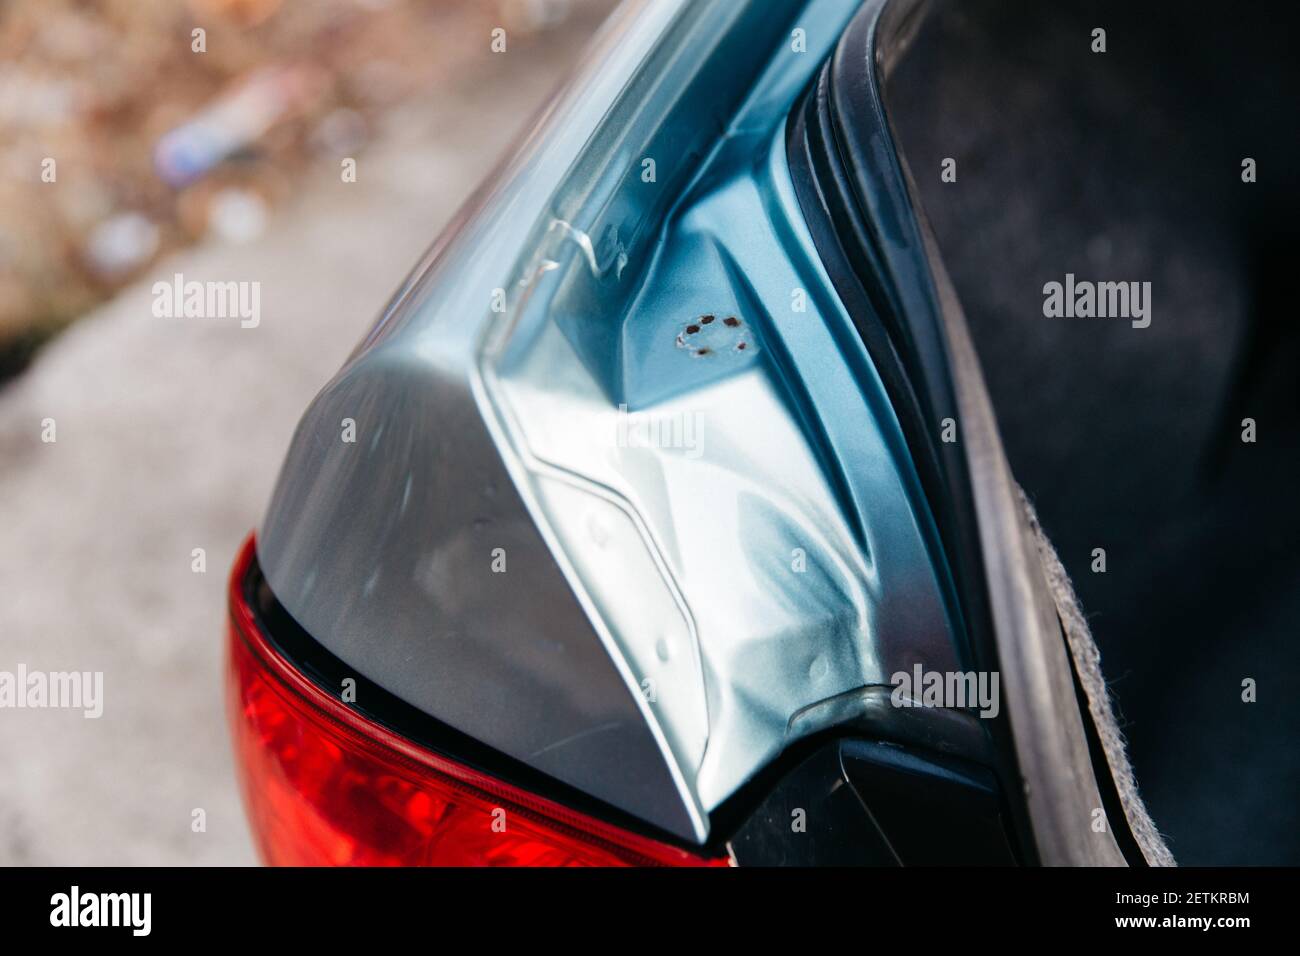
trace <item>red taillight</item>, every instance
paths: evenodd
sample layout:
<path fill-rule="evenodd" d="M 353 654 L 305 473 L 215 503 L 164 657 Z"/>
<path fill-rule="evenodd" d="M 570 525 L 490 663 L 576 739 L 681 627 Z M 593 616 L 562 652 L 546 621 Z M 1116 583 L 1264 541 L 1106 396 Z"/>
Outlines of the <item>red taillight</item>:
<path fill-rule="evenodd" d="M 266 641 L 247 603 L 243 585 L 255 547 L 250 536 L 236 562 L 231 581 L 228 688 L 236 760 L 248 815 L 264 861 L 273 865 L 474 865 L 497 866 L 653 865 L 726 865 L 726 860 L 702 858 L 672 846 L 612 826 L 496 780 L 420 747 L 360 714 L 307 679 Z"/>

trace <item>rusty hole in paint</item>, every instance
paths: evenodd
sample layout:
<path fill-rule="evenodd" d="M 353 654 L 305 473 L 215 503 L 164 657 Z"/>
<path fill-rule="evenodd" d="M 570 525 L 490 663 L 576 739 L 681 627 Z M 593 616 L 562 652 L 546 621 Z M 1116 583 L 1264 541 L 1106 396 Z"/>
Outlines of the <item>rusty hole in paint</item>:
<path fill-rule="evenodd" d="M 744 341 L 737 343 L 736 349 L 742 351 L 746 349 L 747 345 Z"/>
<path fill-rule="evenodd" d="M 715 316 L 712 314 L 706 314 L 700 317 L 700 324 L 706 325 L 710 324 L 715 320 Z"/>
<path fill-rule="evenodd" d="M 692 335 L 697 334 L 700 330 L 700 326 L 692 324 L 687 326 L 686 333 Z"/>
<path fill-rule="evenodd" d="M 733 328 L 737 327 L 741 324 L 739 319 L 734 316 L 724 319 L 724 324 L 729 327 Z"/>
<path fill-rule="evenodd" d="M 696 351 L 696 355 L 701 356 L 706 356 L 710 354 L 712 350 L 706 347 L 705 348 L 701 348 Z"/>

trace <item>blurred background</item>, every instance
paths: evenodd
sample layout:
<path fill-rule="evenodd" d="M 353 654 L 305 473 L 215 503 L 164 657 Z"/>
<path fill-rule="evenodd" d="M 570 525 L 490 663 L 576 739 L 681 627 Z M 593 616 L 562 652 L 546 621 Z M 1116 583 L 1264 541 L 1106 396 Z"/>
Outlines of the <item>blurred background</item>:
<path fill-rule="evenodd" d="M 555 89 L 614 0 L 171 0 L 13 0 L 0 6 L 0 588 L 0 670 L 103 671 L 105 713 L 96 721 L 76 711 L 4 709 L 0 725 L 0 865 L 254 863 L 232 776 L 220 689 L 225 576 L 242 537 L 260 521 L 278 465 L 299 414 L 360 338 L 400 280 Z M 232 321 L 159 321 L 151 316 L 151 284 L 175 274 L 261 283 L 261 324 L 250 330 Z M 356 159 L 356 182 L 343 181 L 341 163 Z M 56 442 L 40 440 L 45 419 L 56 421 Z M 506 30 L 505 52 L 490 48 L 495 28 Z M 205 570 L 193 570 L 193 549 L 203 549 Z M 206 829 L 191 826 L 201 808 Z"/>

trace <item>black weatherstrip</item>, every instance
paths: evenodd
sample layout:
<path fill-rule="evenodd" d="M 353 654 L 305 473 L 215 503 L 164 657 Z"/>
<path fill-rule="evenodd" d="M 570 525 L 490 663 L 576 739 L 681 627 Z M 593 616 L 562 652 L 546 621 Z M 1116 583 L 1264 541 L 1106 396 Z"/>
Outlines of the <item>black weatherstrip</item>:
<path fill-rule="evenodd" d="M 891 38 L 877 36 L 883 1 L 868 0 L 841 38 L 835 52 L 796 106 L 787 126 L 787 154 L 796 195 L 823 263 L 874 364 L 894 408 L 934 520 L 959 599 L 968 641 L 965 651 L 972 667 L 985 671 L 1000 670 L 970 475 L 961 441 L 943 441 L 946 418 L 961 436 L 938 298 L 921 230 L 885 113 L 876 66 L 879 54 L 889 59 Z M 1010 729 L 1004 716 L 990 723 L 1000 765 L 995 768 L 1004 794 L 1012 802 L 1021 859 L 1036 859 Z"/>

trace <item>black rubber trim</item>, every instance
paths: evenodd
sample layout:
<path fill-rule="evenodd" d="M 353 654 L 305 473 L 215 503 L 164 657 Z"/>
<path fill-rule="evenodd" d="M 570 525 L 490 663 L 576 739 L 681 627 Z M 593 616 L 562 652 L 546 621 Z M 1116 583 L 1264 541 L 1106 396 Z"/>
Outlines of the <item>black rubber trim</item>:
<path fill-rule="evenodd" d="M 740 866 L 841 866 L 866 867 L 959 866 L 1013 866 L 1019 864 L 1009 836 L 1007 805 L 990 770 L 965 760 L 888 743 L 851 737 L 822 739 L 800 748 L 796 759 L 762 787 L 759 798 L 736 828 L 730 847 Z"/>
<path fill-rule="evenodd" d="M 876 68 L 876 32 L 882 3 L 866 3 L 841 38 L 834 53 L 794 109 L 787 126 L 787 157 L 796 195 L 821 260 L 872 361 L 892 403 L 934 520 L 958 597 L 966 629 L 965 656 L 974 668 L 988 672 L 1000 670 L 972 487 L 960 431 L 938 297 L 906 179 L 884 111 Z M 1009 725 L 1004 715 L 989 724 L 998 760 L 997 777 L 1013 809 L 1018 857 L 1033 863 L 1036 853 Z M 958 442 L 942 442 L 942 419 L 957 422 Z"/>
<path fill-rule="evenodd" d="M 987 768 L 952 756 L 918 753 L 885 743 L 845 739 L 839 748 L 843 778 L 851 785 L 902 866 L 1013 866 L 1019 863 L 1009 835 L 1007 804 L 995 777 Z"/>

